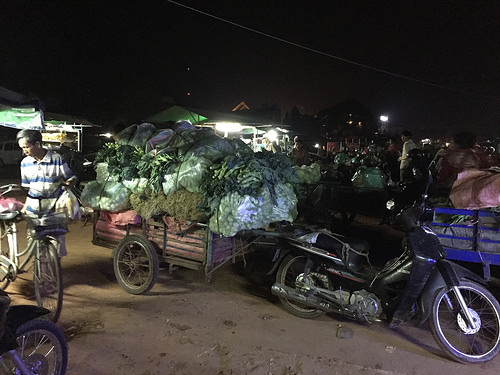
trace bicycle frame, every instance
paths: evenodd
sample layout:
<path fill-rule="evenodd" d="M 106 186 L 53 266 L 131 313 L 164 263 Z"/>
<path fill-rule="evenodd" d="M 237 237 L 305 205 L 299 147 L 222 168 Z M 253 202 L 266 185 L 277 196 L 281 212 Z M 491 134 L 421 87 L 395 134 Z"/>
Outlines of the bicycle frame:
<path fill-rule="evenodd" d="M 33 279 L 35 286 L 35 296 L 39 306 L 44 307 L 50 306 L 50 318 L 53 322 L 57 321 L 62 307 L 63 289 L 61 267 L 59 258 L 60 242 L 59 236 L 67 233 L 67 218 L 65 212 L 56 212 L 35 217 L 29 215 L 25 217 L 27 221 L 27 233 L 28 243 L 24 250 L 19 251 L 17 223 L 22 219 L 21 213 L 19 209 L 0 214 L 0 226 L 3 232 L 0 241 L 6 237 L 9 248 L 5 255 L 0 254 L 0 282 L 3 289 L 16 279 L 18 274 L 26 272 L 27 267 L 33 258 Z M 0 192 L 0 197 L 10 191 L 15 190 L 18 185 L 11 184 L 0 188 L 1 189 L 7 187 L 6 191 Z"/>
<path fill-rule="evenodd" d="M 15 222 L 5 223 L 1 223 L 6 233 L 7 241 L 9 249 L 8 253 L 8 257 L 2 254 L 0 256 L 0 266 L 7 268 L 6 273 L 6 277 L 10 277 L 11 281 L 14 281 L 19 273 L 24 270 L 26 266 L 33 258 L 38 259 L 38 240 L 34 238 L 30 239 L 26 248 L 19 253 L 19 249 L 17 237 L 17 226 Z M 20 260 L 25 256 L 27 256 L 21 261 Z"/>

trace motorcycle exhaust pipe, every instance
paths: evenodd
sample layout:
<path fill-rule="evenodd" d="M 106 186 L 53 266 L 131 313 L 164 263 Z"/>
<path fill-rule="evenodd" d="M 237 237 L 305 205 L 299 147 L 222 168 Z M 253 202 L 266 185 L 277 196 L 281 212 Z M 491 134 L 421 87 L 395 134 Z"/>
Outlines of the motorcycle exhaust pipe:
<path fill-rule="evenodd" d="M 328 312 L 337 311 L 330 303 L 307 292 L 302 292 L 294 288 L 288 287 L 282 284 L 276 283 L 271 287 L 271 291 L 273 295 L 284 298 L 307 305 L 318 309 L 324 311 Z"/>

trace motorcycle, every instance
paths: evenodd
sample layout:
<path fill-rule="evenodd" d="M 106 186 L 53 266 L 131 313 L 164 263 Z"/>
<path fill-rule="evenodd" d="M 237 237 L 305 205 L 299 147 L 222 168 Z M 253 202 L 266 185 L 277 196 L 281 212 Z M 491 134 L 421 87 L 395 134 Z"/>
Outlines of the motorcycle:
<path fill-rule="evenodd" d="M 66 371 L 68 358 L 68 348 L 63 332 L 52 321 L 43 319 L 50 311 L 40 307 L 29 305 L 20 305 L 10 306 L 10 296 L 0 289 L 0 373 L 26 375 L 64 375 Z"/>
<path fill-rule="evenodd" d="M 289 227 L 278 235 L 278 248 L 272 273 L 276 272 L 276 280 L 271 289 L 288 312 L 302 318 L 314 318 L 326 312 L 336 313 L 355 320 L 368 323 L 386 320 L 393 329 L 412 319 L 419 325 L 428 321 L 432 335 L 443 351 L 453 359 L 462 363 L 481 363 L 493 359 L 500 350 L 500 305 L 490 291 L 486 289 L 484 280 L 474 273 L 446 259 L 446 254 L 436 235 L 419 220 L 426 211 L 426 193 L 423 198 L 419 203 L 405 209 L 396 218 L 398 227 L 405 230 L 402 254 L 379 268 L 371 266 L 369 259 L 370 244 L 365 240 L 347 237 L 324 230 L 315 230 Z"/>

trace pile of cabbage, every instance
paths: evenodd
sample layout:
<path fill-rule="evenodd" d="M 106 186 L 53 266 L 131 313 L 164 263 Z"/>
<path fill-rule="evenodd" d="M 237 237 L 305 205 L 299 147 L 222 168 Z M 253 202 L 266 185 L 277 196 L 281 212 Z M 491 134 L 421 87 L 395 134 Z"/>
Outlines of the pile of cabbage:
<path fill-rule="evenodd" d="M 133 209 L 145 219 L 155 215 L 167 215 L 190 221 L 207 220 L 211 230 L 226 236 L 232 236 L 241 230 L 263 228 L 276 221 L 293 221 L 297 215 L 297 199 L 295 187 L 304 182 L 291 165 L 287 156 L 282 153 L 275 154 L 265 151 L 255 153 L 242 140 L 222 138 L 216 135 L 211 129 L 194 127 L 189 121 L 181 121 L 166 129 L 157 129 L 154 125 L 147 123 L 132 126 L 119 133 L 117 143 L 106 143 L 95 159 L 96 180 L 88 183 L 82 193 L 82 199 L 85 204 L 97 210 L 118 211 Z"/>

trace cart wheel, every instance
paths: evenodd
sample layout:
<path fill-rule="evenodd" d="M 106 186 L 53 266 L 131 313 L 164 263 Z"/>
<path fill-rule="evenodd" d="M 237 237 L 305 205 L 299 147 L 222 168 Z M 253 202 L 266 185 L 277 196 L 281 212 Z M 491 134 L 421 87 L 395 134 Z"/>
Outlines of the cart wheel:
<path fill-rule="evenodd" d="M 114 252 L 113 263 L 115 276 L 121 287 L 131 294 L 143 294 L 150 290 L 154 285 L 157 279 L 159 271 L 159 263 L 158 256 L 151 242 L 140 236 L 136 235 L 128 235 L 118 245 Z"/>

